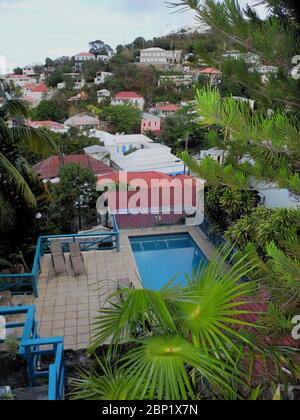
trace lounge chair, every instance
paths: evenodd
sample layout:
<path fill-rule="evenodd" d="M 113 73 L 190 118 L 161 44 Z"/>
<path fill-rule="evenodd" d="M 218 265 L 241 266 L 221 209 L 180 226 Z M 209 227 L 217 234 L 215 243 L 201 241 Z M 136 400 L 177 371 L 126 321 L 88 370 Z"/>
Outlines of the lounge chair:
<path fill-rule="evenodd" d="M 76 276 L 82 274 L 86 274 L 86 270 L 85 268 L 83 256 L 81 252 L 80 245 L 79 243 L 73 243 L 69 245 L 70 253 L 70 260 L 72 268 Z"/>
<path fill-rule="evenodd" d="M 52 243 L 51 248 L 51 257 L 53 266 L 56 274 L 62 274 L 67 272 L 66 266 L 66 262 L 64 254 L 60 243 Z"/>

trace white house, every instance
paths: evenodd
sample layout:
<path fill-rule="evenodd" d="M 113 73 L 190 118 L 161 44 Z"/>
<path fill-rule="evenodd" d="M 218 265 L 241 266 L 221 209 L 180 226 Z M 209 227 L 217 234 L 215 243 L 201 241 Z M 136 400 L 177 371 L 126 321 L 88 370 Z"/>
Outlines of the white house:
<path fill-rule="evenodd" d="M 97 97 L 99 105 L 105 98 L 110 98 L 111 94 L 111 92 L 110 91 L 106 89 L 102 89 L 102 90 L 97 91 Z"/>
<path fill-rule="evenodd" d="M 158 84 L 158 86 L 167 85 L 173 85 L 177 87 L 182 86 L 188 86 L 193 84 L 195 80 L 195 77 L 191 74 L 184 74 L 180 75 L 166 75 L 160 76 Z"/>
<path fill-rule="evenodd" d="M 94 80 L 94 84 L 99 85 L 105 83 L 105 82 L 109 77 L 113 76 L 113 74 L 109 72 L 100 71 L 102 72 L 96 72 L 96 78 Z"/>
<path fill-rule="evenodd" d="M 212 149 L 205 150 L 201 150 L 199 156 L 198 156 L 200 160 L 202 160 L 209 157 L 213 159 L 221 164 L 224 162 L 224 158 L 226 157 L 226 152 L 217 148 L 210 148 Z"/>
<path fill-rule="evenodd" d="M 155 108 L 150 109 L 150 113 L 152 113 L 160 118 L 165 118 L 172 115 L 176 112 L 180 110 L 181 106 L 176 104 L 164 103 L 166 104 L 160 103 L 162 104 L 156 104 Z"/>
<path fill-rule="evenodd" d="M 99 119 L 95 117 L 88 115 L 77 115 L 66 120 L 64 124 L 69 127 L 74 127 L 78 129 L 84 130 L 88 130 L 97 129 L 99 126 Z"/>
<path fill-rule="evenodd" d="M 244 60 L 247 64 L 252 65 L 258 65 L 260 62 L 260 58 L 257 54 L 249 52 L 245 54 L 235 50 L 231 51 L 228 51 L 223 54 L 223 58 L 227 59 Z"/>
<path fill-rule="evenodd" d="M 96 59 L 95 55 L 88 52 L 82 52 L 78 54 L 77 54 L 74 56 L 75 60 L 75 68 L 79 70 L 82 68 L 83 63 L 87 62 L 88 61 L 95 61 Z"/>
<path fill-rule="evenodd" d="M 179 158 L 172 154 L 170 149 L 167 147 L 161 146 L 163 147 L 157 147 L 141 149 L 126 156 L 118 154 L 111 156 L 112 165 L 115 169 L 122 170 L 126 172 L 153 172 L 151 171 L 161 172 L 170 175 L 174 175 L 183 174 L 185 169 L 184 164 Z"/>
<path fill-rule="evenodd" d="M 110 165 L 110 151 L 107 147 L 98 145 L 93 145 L 95 146 L 90 146 L 84 149 L 85 154 L 92 156 L 95 159 L 103 162 L 109 165 Z"/>
<path fill-rule="evenodd" d="M 153 140 L 141 134 L 123 135 L 114 135 L 104 131 L 96 130 L 90 131 L 90 136 L 98 138 L 102 142 L 103 142 L 105 146 L 111 154 L 118 154 L 122 155 L 125 153 L 132 151 L 136 149 L 143 149 L 149 146 L 148 145 L 153 143 Z"/>
<path fill-rule="evenodd" d="M 300 209 L 300 196 L 291 192 L 287 189 L 279 188 L 276 184 L 272 184 L 267 182 L 259 182 L 254 179 L 251 179 L 251 187 L 258 191 L 260 198 L 262 204 L 271 209 L 281 208 L 294 209 Z"/>
<path fill-rule="evenodd" d="M 140 63 L 144 65 L 177 65 L 182 63 L 183 59 L 183 50 L 173 50 L 169 51 L 156 47 L 152 47 L 154 48 L 149 48 L 141 50 L 140 55 Z"/>
<path fill-rule="evenodd" d="M 111 105 L 123 105 L 130 104 L 135 106 L 142 110 L 144 109 L 145 101 L 143 97 L 135 92 L 131 92 L 123 91 L 124 92 L 120 92 L 113 97 L 111 101 Z"/>
<path fill-rule="evenodd" d="M 7 82 L 15 83 L 14 84 L 15 86 L 22 87 L 29 83 L 36 83 L 36 80 L 34 80 L 28 76 L 26 75 L 8 74 L 5 78 Z"/>
<path fill-rule="evenodd" d="M 38 76 L 35 71 L 34 68 L 34 66 L 30 65 L 28 65 L 23 68 L 23 74 L 29 76 L 29 77 L 33 77 Z"/>
<path fill-rule="evenodd" d="M 249 71 L 250 73 L 254 73 L 256 72 L 260 74 L 263 83 L 268 83 L 271 75 L 275 75 L 276 76 L 278 72 L 278 67 L 272 66 L 263 65 L 261 66 L 255 66 L 250 68 Z"/>

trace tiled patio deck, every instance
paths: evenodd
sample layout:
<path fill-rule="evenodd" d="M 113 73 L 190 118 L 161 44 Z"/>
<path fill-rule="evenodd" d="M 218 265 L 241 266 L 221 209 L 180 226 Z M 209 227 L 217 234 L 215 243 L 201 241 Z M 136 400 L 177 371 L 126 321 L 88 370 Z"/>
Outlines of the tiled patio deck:
<path fill-rule="evenodd" d="M 42 260 L 42 272 L 39 278 L 38 285 L 39 297 L 36 299 L 32 297 L 26 297 L 25 304 L 36 304 L 36 318 L 39 322 L 39 333 L 42 337 L 55 336 L 64 336 L 65 348 L 71 350 L 87 349 L 92 335 L 94 321 L 99 309 L 106 301 L 109 296 L 117 290 L 117 279 L 129 278 L 136 288 L 142 287 L 139 277 L 138 270 L 131 249 L 129 241 L 130 236 L 185 232 L 189 232 L 209 259 L 215 250 L 197 228 L 184 226 L 182 227 L 173 227 L 125 231 L 120 232 L 121 250 L 118 254 L 117 250 L 105 251 L 91 251 L 83 253 L 87 274 L 76 278 L 72 272 L 69 262 L 67 275 L 57 277 L 53 271 L 50 255 L 46 255 Z"/>

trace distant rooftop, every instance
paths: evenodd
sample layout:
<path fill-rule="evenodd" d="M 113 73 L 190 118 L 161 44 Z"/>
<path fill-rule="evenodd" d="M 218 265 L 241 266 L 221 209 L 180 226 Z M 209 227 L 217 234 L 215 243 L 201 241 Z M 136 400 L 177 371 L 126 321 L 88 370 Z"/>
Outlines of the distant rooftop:
<path fill-rule="evenodd" d="M 218 69 L 211 67 L 207 67 L 199 71 L 199 73 L 204 74 L 221 74 L 221 70 L 220 72 Z"/>
<path fill-rule="evenodd" d="M 28 120 L 27 125 L 34 128 L 45 127 L 50 129 L 59 130 L 67 129 L 67 127 L 63 124 L 51 121 L 29 121 Z"/>
<path fill-rule="evenodd" d="M 95 56 L 94 54 L 87 52 L 82 52 L 80 53 L 75 55 L 75 57 L 83 56 L 90 57 Z"/>
<path fill-rule="evenodd" d="M 137 93 L 132 91 L 124 91 L 120 92 L 114 96 L 114 99 L 143 99 L 143 97 Z"/>
<path fill-rule="evenodd" d="M 175 104 L 164 104 L 160 105 L 156 105 L 156 108 L 161 111 L 178 111 L 180 108 L 180 106 Z"/>
<path fill-rule="evenodd" d="M 33 170 L 40 175 L 43 180 L 48 180 L 58 178 L 59 172 L 62 166 L 68 164 L 73 163 L 77 163 L 86 168 L 91 169 L 95 176 L 110 175 L 114 173 L 114 170 L 105 164 L 99 161 L 88 155 L 68 155 L 63 157 L 63 159 L 59 156 L 53 156 L 45 160 L 44 160 L 33 166 Z"/>
<path fill-rule="evenodd" d="M 99 123 L 99 122 L 98 118 L 92 116 L 86 115 L 79 115 L 72 117 L 65 121 L 65 125 L 71 126 L 90 125 L 98 125 Z"/>

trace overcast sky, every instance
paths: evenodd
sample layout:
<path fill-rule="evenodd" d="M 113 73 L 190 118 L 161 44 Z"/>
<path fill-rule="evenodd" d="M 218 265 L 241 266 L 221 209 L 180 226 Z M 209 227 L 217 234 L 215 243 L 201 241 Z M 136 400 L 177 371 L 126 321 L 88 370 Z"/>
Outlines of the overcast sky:
<path fill-rule="evenodd" d="M 175 14 L 165 6 L 165 0 L 0 0 L 0 54 L 6 58 L 7 66 L 11 68 L 17 65 L 23 66 L 33 62 L 44 62 L 45 57 L 55 58 L 64 55 L 71 56 L 82 51 L 88 51 L 88 42 L 97 39 L 101 39 L 114 47 L 119 44 L 128 43 L 138 36 L 143 36 L 148 39 L 158 35 L 163 35 L 182 26 L 195 25 L 193 13 Z M 247 0 L 240 0 L 240 4 L 246 4 Z"/>

